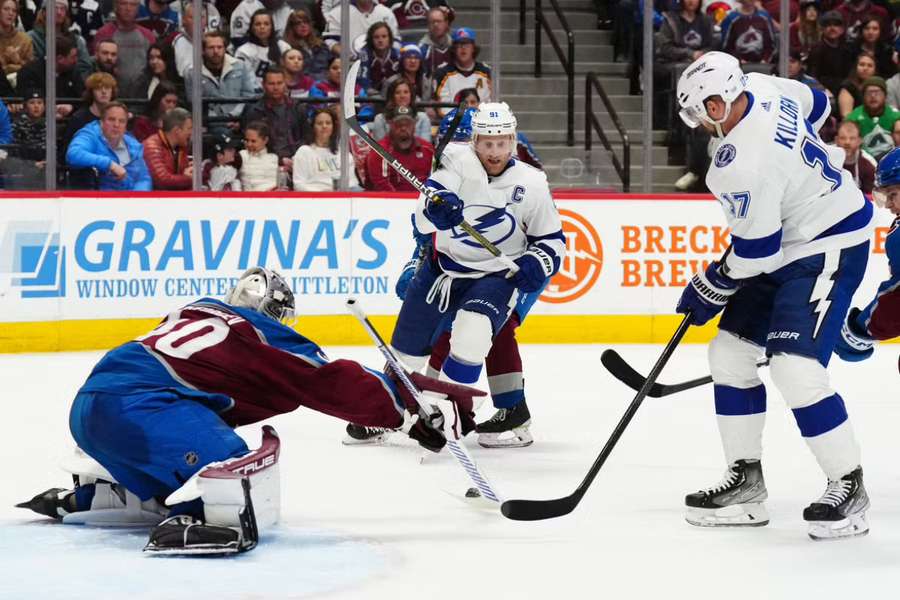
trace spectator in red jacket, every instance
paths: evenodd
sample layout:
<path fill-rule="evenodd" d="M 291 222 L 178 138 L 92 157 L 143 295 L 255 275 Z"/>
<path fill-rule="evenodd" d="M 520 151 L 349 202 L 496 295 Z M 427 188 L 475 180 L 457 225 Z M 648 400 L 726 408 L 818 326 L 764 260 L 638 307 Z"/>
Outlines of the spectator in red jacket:
<path fill-rule="evenodd" d="M 191 113 L 184 108 L 174 108 L 162 117 L 162 128 L 144 141 L 144 159 L 147 164 L 153 183 L 153 190 L 190 190 L 192 186 L 192 177 L 193 169 L 188 157 L 192 128 Z"/>
<path fill-rule="evenodd" d="M 420 181 L 425 181 L 430 173 L 435 149 L 429 142 L 414 135 L 416 118 L 415 109 L 405 106 L 399 106 L 390 110 L 388 114 L 389 128 L 388 135 L 379 143 L 404 166 L 410 170 Z M 370 189 L 378 191 L 415 192 L 415 188 L 393 169 L 375 152 L 371 152 L 366 160 L 367 181 Z"/>

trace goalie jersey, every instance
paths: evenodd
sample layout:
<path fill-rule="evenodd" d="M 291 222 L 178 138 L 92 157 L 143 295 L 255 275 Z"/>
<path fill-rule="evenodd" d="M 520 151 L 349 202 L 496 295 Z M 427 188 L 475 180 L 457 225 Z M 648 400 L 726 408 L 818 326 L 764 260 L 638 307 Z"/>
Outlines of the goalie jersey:
<path fill-rule="evenodd" d="M 512 157 L 504 171 L 496 177 L 488 177 L 471 144 L 449 144 L 445 149 L 440 168 L 434 171 L 425 184 L 432 189 L 447 189 L 457 194 L 464 203 L 464 219 L 507 256 L 514 260 L 524 254 L 529 245 L 539 242 L 562 260 L 565 254 L 565 244 L 559 215 L 550 193 L 546 176 L 543 172 Z M 434 234 L 434 246 L 440 268 L 451 277 L 472 278 L 507 270 L 506 266 L 460 228 L 438 231 L 424 214 L 426 198 L 420 194 L 413 220 L 414 228 L 421 234 Z"/>
<path fill-rule="evenodd" d="M 740 121 L 722 140 L 714 156 L 705 182 L 722 206 L 732 233 L 732 251 L 725 260 L 728 276 L 739 280 L 771 272 L 795 260 L 830 250 L 852 247 L 868 240 L 872 233 L 872 207 L 855 184 L 852 175 L 843 169 L 844 153 L 842 149 L 826 145 L 817 132 L 828 116 L 829 104 L 825 94 L 793 80 L 758 74 L 749 74 L 746 89 L 748 105 Z"/>
<path fill-rule="evenodd" d="M 171 313 L 151 332 L 108 352 L 95 367 L 79 392 L 122 395 L 158 394 L 162 397 L 199 402 L 216 412 L 232 427 L 256 422 L 304 406 L 341 419 L 374 426 L 397 425 L 404 406 L 387 376 L 347 360 L 329 360 L 316 344 L 285 325 L 252 310 L 229 305 L 217 300 L 204 298 Z"/>

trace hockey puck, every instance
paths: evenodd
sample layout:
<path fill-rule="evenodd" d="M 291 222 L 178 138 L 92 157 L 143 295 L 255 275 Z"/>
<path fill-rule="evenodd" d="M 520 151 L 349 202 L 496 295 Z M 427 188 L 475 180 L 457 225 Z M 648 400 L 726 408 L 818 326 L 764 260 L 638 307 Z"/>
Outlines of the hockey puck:
<path fill-rule="evenodd" d="M 477 498 L 481 497 L 481 494 L 477 488 L 473 487 L 467 490 L 465 494 L 466 499 L 467 498 Z"/>

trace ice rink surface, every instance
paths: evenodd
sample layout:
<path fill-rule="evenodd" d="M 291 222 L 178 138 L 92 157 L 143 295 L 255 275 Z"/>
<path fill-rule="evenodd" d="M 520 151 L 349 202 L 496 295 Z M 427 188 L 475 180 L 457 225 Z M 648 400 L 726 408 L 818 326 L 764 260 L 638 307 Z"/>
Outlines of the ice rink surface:
<path fill-rule="evenodd" d="M 55 524 L 11 505 L 50 487 L 71 485 L 57 463 L 71 448 L 66 418 L 71 398 L 101 353 L 1 355 L 4 415 L 0 427 L 5 471 L 0 491 L 0 598 L 153 598 L 286 598 L 319 597 L 356 599 L 691 598 L 895 598 L 900 588 L 900 403 L 898 396 L 897 346 L 881 346 L 872 360 L 852 365 L 835 359 L 830 368 L 836 389 L 843 395 L 861 443 L 866 484 L 872 500 L 869 537 L 818 543 L 808 539 L 800 511 L 824 491 L 825 480 L 801 438 L 792 416 L 767 378 L 769 402 L 763 463 L 769 494 L 770 525 L 762 528 L 709 530 L 690 527 L 682 518 L 683 495 L 719 481 L 724 467 L 709 387 L 645 402 L 580 506 L 569 516 L 543 522 L 512 522 L 495 513 L 476 510 L 446 492 L 462 495 L 469 483 L 447 452 L 418 464 L 422 452 L 399 433 L 385 447 L 342 447 L 343 423 L 304 409 L 272 420 L 282 439 L 282 524 L 249 554 L 226 560 L 154 558 L 141 555 L 147 532 L 99 530 Z M 486 450 L 467 440 L 476 458 L 505 497 L 548 498 L 569 494 L 580 481 L 635 393 L 613 379 L 599 363 L 603 345 L 589 346 L 522 346 L 535 443 L 527 449 Z M 707 374 L 704 345 L 681 346 L 659 380 L 670 383 Z M 648 372 L 661 347 L 620 345 L 617 349 L 641 372 Z M 327 348 L 331 357 L 353 358 L 375 367 L 383 361 L 373 347 Z M 252 448 L 258 445 L 259 430 L 256 425 L 240 430 Z M 479 420 L 492 414 L 489 404 L 481 408 Z"/>

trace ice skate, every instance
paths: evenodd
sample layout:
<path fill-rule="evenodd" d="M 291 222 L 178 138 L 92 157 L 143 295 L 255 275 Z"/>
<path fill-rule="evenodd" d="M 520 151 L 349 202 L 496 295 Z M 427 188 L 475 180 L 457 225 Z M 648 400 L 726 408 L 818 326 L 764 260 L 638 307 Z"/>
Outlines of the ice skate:
<path fill-rule="evenodd" d="M 767 499 L 767 492 L 762 473 L 760 461 L 741 459 L 729 466 L 721 482 L 713 487 L 687 495 L 685 501 L 687 507 L 685 517 L 688 523 L 698 526 L 713 527 L 764 526 L 770 521 L 763 502 Z"/>
<path fill-rule="evenodd" d="M 343 445 L 374 445 L 383 444 L 393 429 L 377 427 L 368 427 L 352 423 L 348 423 L 346 430 L 346 435 L 342 441 Z"/>
<path fill-rule="evenodd" d="M 870 504 L 862 479 L 862 467 L 858 468 L 838 480 L 830 480 L 823 495 L 804 510 L 803 517 L 809 524 L 808 535 L 815 540 L 823 540 L 866 535 L 870 529 L 865 516 Z"/>
<path fill-rule="evenodd" d="M 476 425 L 476 431 L 478 435 L 478 443 L 482 446 L 488 448 L 512 448 L 530 446 L 533 442 L 533 438 L 529 430 L 530 422 L 530 414 L 525 399 L 511 408 L 501 408 L 488 420 Z"/>

